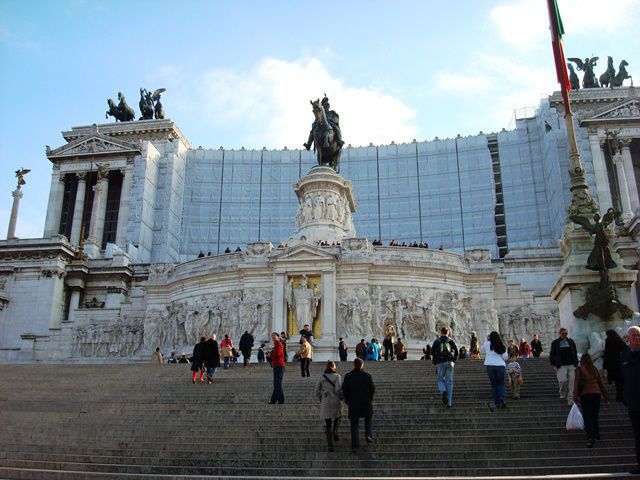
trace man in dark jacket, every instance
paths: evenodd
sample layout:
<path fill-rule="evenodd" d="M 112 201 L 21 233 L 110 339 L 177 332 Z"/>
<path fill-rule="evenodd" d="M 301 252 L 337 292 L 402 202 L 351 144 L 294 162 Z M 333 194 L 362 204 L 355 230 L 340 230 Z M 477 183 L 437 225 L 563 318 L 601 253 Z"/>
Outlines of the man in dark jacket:
<path fill-rule="evenodd" d="M 204 383 L 204 377 L 205 373 L 204 364 L 204 355 L 205 351 L 206 337 L 201 337 L 199 343 L 194 346 L 193 353 L 191 369 L 193 373 L 192 378 L 192 383 L 196 383 L 198 372 L 200 372 L 200 382 Z"/>
<path fill-rule="evenodd" d="M 628 409 L 635 441 L 638 468 L 633 470 L 631 474 L 640 474 L 640 327 L 636 326 L 632 326 L 627 331 L 630 349 L 622 352 L 621 357 L 622 376 L 624 381 L 623 400 Z"/>
<path fill-rule="evenodd" d="M 363 359 L 357 358 L 353 361 L 354 369 L 345 375 L 342 386 L 342 390 L 345 401 L 349 408 L 349 417 L 351 424 L 351 444 L 353 452 L 356 453 L 360 445 L 359 440 L 359 418 L 364 417 L 365 421 L 365 437 L 367 443 L 373 443 L 372 428 L 372 417 L 373 413 L 372 402 L 375 390 L 371 375 L 362 370 L 364 363 Z"/>
<path fill-rule="evenodd" d="M 550 356 L 550 362 L 556 373 L 559 386 L 559 391 L 560 399 L 567 399 L 569 406 L 573 405 L 573 393 L 575 373 L 575 369 L 578 364 L 577 349 L 574 341 L 568 337 L 568 332 L 566 328 L 561 328 L 559 332 L 559 338 L 553 341 L 551 345 Z"/>
<path fill-rule="evenodd" d="M 361 341 L 357 344 L 355 348 L 356 356 L 358 358 L 364 359 L 366 356 L 367 345 L 366 344 L 365 339 L 361 339 Z"/>
<path fill-rule="evenodd" d="M 347 361 L 347 346 L 345 341 L 344 341 L 342 337 L 340 337 L 338 346 L 340 361 Z"/>
<path fill-rule="evenodd" d="M 531 349 L 532 353 L 535 358 L 538 358 L 543 351 L 542 344 L 540 340 L 539 341 L 539 336 L 536 334 L 531 342 Z"/>
<path fill-rule="evenodd" d="M 434 342 L 431 350 L 433 363 L 436 367 L 437 375 L 437 381 L 443 404 L 448 408 L 452 408 L 452 399 L 454 368 L 454 364 L 458 357 L 458 349 L 456 343 L 448 336 L 449 332 L 448 327 L 441 327 L 441 336 Z"/>
<path fill-rule="evenodd" d="M 207 380 L 208 384 L 211 384 L 217 368 L 220 366 L 220 356 L 219 351 L 218 344 L 216 340 L 216 335 L 212 335 L 209 340 L 205 343 L 204 350 L 204 363 L 206 368 Z"/>
<path fill-rule="evenodd" d="M 251 354 L 251 350 L 254 345 L 254 337 L 246 330 L 240 339 L 239 346 L 243 356 L 243 361 L 244 367 L 247 367 L 250 361 Z"/>

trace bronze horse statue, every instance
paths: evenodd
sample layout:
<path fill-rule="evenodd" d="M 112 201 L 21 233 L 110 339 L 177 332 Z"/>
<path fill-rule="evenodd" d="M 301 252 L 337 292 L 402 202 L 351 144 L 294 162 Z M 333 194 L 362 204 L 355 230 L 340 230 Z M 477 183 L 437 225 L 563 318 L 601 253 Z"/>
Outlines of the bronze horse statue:
<path fill-rule="evenodd" d="M 620 64 L 617 75 L 613 78 L 611 83 L 612 87 L 618 87 L 622 86 L 625 79 L 631 79 L 631 85 L 633 85 L 633 81 L 631 76 L 627 73 L 626 66 L 628 66 L 628 62 L 623 59 Z"/>
<path fill-rule="evenodd" d="M 314 101 L 310 101 L 315 119 L 313 126 L 313 138 L 314 150 L 317 154 L 318 165 L 323 166 L 329 166 L 339 173 L 339 163 L 343 147 L 339 146 L 335 138 L 335 134 L 331 125 L 327 119 L 325 111 L 319 99 Z M 310 149 L 310 145 L 304 144 L 305 148 Z M 325 135 L 327 141 L 325 144 Z"/>
<path fill-rule="evenodd" d="M 129 107 L 127 103 L 123 94 L 120 91 L 118 94 L 119 104 L 116 106 L 115 102 L 111 99 L 108 99 L 108 103 L 109 109 L 105 114 L 105 118 L 108 118 L 109 115 L 115 117 L 116 121 L 133 121 L 135 118 L 135 113 L 133 109 Z"/>
<path fill-rule="evenodd" d="M 613 87 L 613 81 L 616 75 L 615 69 L 613 65 L 613 58 L 610 56 L 608 56 L 607 70 L 599 77 L 599 82 L 602 87 L 609 87 L 609 86 Z"/>

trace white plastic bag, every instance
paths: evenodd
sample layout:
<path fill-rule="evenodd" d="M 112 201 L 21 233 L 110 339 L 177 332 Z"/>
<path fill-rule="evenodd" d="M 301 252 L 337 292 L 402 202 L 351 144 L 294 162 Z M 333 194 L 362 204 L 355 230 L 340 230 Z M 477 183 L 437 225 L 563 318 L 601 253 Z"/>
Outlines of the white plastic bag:
<path fill-rule="evenodd" d="M 574 403 L 568 415 L 566 423 L 566 431 L 579 430 L 584 430 L 584 422 L 582 414 L 578 406 Z"/>

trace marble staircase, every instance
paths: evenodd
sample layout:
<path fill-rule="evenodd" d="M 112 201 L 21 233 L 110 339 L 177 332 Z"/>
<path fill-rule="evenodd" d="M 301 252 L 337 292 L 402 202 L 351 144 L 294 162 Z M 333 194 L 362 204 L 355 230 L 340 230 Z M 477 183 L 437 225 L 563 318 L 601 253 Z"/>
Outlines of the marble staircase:
<path fill-rule="evenodd" d="M 19 479 L 179 479 L 259 477 L 264 478 L 394 477 L 493 478 L 621 478 L 635 466 L 634 443 L 625 408 L 618 404 L 603 406 L 600 417 L 602 440 L 587 450 L 584 432 L 569 433 L 564 429 L 568 406 L 558 400 L 556 381 L 546 358 L 521 360 L 525 382 L 521 390 L 522 399 L 510 401 L 507 409 L 493 412 L 489 410 L 490 387 L 481 361 L 459 360 L 455 370 L 454 407 L 447 410 L 441 403 L 435 381 L 435 369 L 430 362 L 419 361 L 366 363 L 376 385 L 374 428 L 375 443 L 363 446 L 356 455 L 350 449 L 348 420 L 343 420 L 335 453 L 327 451 L 317 403 L 311 392 L 325 365 L 312 362 L 312 378 L 301 378 L 297 363 L 288 364 L 284 382 L 286 404 L 266 405 L 271 392 L 271 369 L 266 365 L 234 365 L 228 370 L 218 369 L 214 384 L 192 384 L 188 365 L 36 365 L 0 366 L 0 478 Z M 342 375 L 350 370 L 352 362 L 338 364 Z"/>

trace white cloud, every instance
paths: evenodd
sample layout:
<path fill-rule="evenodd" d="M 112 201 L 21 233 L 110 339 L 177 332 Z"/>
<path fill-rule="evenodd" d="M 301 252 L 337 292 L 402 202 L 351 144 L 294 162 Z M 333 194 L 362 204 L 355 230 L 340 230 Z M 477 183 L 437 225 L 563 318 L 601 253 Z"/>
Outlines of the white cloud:
<path fill-rule="evenodd" d="M 604 3 L 600 0 L 560 0 L 558 3 L 566 34 L 603 35 L 623 27 L 632 25 L 638 21 L 640 6 L 640 0 L 619 0 Z M 529 50 L 540 44 L 545 38 L 550 38 L 548 29 L 549 21 L 546 2 L 539 0 L 511 0 L 508 2 L 493 8 L 490 14 L 490 18 L 501 36 L 512 45 L 521 50 Z"/>
<path fill-rule="evenodd" d="M 331 75 L 321 61 L 314 59 L 292 62 L 267 57 L 256 65 L 244 71 L 236 69 L 214 69 L 189 79 L 183 78 L 175 82 L 181 107 L 197 114 L 201 121 L 213 128 L 230 126 L 244 133 L 240 136 L 247 148 L 281 148 L 286 145 L 291 148 L 300 148 L 307 137 L 313 118 L 309 101 L 320 97 L 326 92 L 332 106 L 340 115 L 340 122 L 345 142 L 355 145 L 409 141 L 415 137 L 416 128 L 413 122 L 416 112 L 396 98 L 372 88 L 348 86 L 340 79 Z M 165 78 L 176 73 L 167 68 Z"/>

